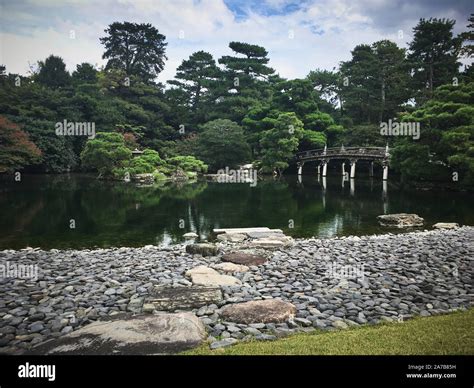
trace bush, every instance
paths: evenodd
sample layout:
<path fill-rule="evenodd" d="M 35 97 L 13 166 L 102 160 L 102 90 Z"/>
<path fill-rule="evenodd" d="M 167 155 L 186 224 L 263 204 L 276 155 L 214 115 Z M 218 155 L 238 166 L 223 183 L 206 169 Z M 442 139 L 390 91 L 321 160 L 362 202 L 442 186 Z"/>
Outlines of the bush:
<path fill-rule="evenodd" d="M 131 160 L 128 167 L 128 171 L 133 174 L 153 173 L 158 167 L 164 163 L 164 162 L 156 151 L 149 149 L 145 149 L 143 154 L 139 156 L 132 159 Z"/>
<path fill-rule="evenodd" d="M 208 167 L 205 163 L 198 159 L 192 156 L 178 156 L 168 159 L 167 163 L 168 163 L 170 169 L 177 170 L 177 168 L 181 168 L 182 170 L 186 172 L 203 173 L 207 172 Z"/>

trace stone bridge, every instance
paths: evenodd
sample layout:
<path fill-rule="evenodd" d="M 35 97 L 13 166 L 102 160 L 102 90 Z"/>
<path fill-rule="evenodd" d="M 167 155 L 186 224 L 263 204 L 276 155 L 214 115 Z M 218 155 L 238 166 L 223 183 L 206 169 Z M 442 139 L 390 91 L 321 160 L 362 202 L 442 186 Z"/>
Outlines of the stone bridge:
<path fill-rule="evenodd" d="M 306 162 L 317 162 L 317 167 L 318 175 L 321 174 L 321 166 L 322 168 L 322 175 L 324 178 L 327 174 L 327 166 L 330 160 L 338 160 L 342 161 L 342 176 L 346 175 L 345 168 L 346 161 L 350 162 L 350 178 L 355 178 L 356 166 L 357 161 L 362 160 L 370 161 L 369 175 L 373 177 L 373 166 L 374 162 L 380 163 L 383 167 L 383 180 L 388 180 L 389 150 L 388 145 L 385 147 L 337 147 L 311 150 L 300 152 L 295 155 L 295 159 L 298 169 L 298 175 L 302 175 L 303 167 Z"/>

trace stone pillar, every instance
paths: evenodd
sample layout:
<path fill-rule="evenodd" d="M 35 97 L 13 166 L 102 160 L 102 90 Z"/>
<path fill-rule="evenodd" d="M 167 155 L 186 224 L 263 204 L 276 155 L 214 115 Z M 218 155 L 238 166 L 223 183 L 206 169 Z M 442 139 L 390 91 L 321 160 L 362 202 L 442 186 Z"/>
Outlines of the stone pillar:
<path fill-rule="evenodd" d="M 328 161 L 323 161 L 323 169 L 322 176 L 325 177 L 327 176 L 327 167 Z"/>
<path fill-rule="evenodd" d="M 350 163 L 351 168 L 350 173 L 350 178 L 353 179 L 355 178 L 356 166 L 356 164 L 357 160 L 351 160 Z"/>
<path fill-rule="evenodd" d="M 372 177 L 374 176 L 373 165 L 374 167 L 374 162 L 372 162 L 374 161 L 370 162 L 369 169 L 369 176 Z"/>
<path fill-rule="evenodd" d="M 384 163 L 383 166 L 383 179 L 384 181 L 388 180 L 388 163 Z"/>
<path fill-rule="evenodd" d="M 305 164 L 301 163 L 299 163 L 297 164 L 298 170 L 298 175 L 302 175 L 303 165 Z"/>
<path fill-rule="evenodd" d="M 342 176 L 345 176 L 345 162 L 343 162 L 342 165 Z"/>
<path fill-rule="evenodd" d="M 323 176 L 322 181 L 323 191 L 325 191 L 327 186 L 326 185 L 326 177 Z"/>

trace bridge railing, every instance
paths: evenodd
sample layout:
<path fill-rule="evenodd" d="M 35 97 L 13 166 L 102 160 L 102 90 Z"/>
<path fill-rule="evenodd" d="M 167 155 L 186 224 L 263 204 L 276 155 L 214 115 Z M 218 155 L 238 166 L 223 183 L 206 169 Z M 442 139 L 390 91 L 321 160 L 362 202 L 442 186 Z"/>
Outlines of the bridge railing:
<path fill-rule="evenodd" d="M 332 157 L 357 157 L 361 158 L 365 157 L 376 158 L 386 158 L 386 147 L 347 147 L 343 148 L 339 147 L 332 147 L 325 149 L 317 149 L 300 152 L 295 155 L 295 160 L 300 160 L 317 158 Z"/>

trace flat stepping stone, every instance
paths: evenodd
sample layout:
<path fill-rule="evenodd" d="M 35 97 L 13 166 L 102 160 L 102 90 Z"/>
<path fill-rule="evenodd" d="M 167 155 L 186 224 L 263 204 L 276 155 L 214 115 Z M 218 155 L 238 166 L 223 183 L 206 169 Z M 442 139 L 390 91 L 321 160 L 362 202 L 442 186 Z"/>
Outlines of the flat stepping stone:
<path fill-rule="evenodd" d="M 248 237 L 244 234 L 240 233 L 224 233 L 222 234 L 218 234 L 217 236 L 217 240 L 222 241 L 236 242 L 240 242 L 246 239 Z"/>
<path fill-rule="evenodd" d="M 219 271 L 234 273 L 235 272 L 245 272 L 249 271 L 249 267 L 244 265 L 235 264 L 231 262 L 227 262 L 223 263 L 220 263 L 213 266 L 213 268 L 218 270 Z"/>
<path fill-rule="evenodd" d="M 195 243 L 197 244 L 192 244 L 186 245 L 186 252 L 192 254 L 199 254 L 203 256 L 215 256 L 218 252 L 218 248 L 216 245 L 208 243 Z"/>
<path fill-rule="evenodd" d="M 282 238 L 287 237 L 282 233 L 284 232 L 277 232 L 270 230 L 271 231 L 259 232 L 251 232 L 247 233 L 247 236 L 253 239 L 267 238 L 271 237 L 278 238 Z"/>
<path fill-rule="evenodd" d="M 455 229 L 459 228 L 459 224 L 457 223 L 446 223 L 440 222 L 433 225 L 434 230 L 435 229 Z"/>
<path fill-rule="evenodd" d="M 168 311 L 192 309 L 219 302 L 222 300 L 222 293 L 219 287 L 202 287 L 192 286 L 190 287 L 156 287 L 151 292 L 151 296 L 148 298 L 146 303 L 154 305 L 154 309 Z"/>
<path fill-rule="evenodd" d="M 231 228 L 213 229 L 213 232 L 217 234 L 224 233 L 241 233 L 245 234 L 251 232 L 262 232 L 269 231 L 271 230 L 267 227 L 252 227 L 248 228 Z"/>
<path fill-rule="evenodd" d="M 221 309 L 221 319 L 232 322 L 248 324 L 255 323 L 275 323 L 284 322 L 294 317 L 296 313 L 296 308 L 293 304 L 277 299 L 268 299 L 264 300 L 252 301 L 227 305 Z"/>
<path fill-rule="evenodd" d="M 235 252 L 233 253 L 229 253 L 222 256 L 222 261 L 226 262 L 230 262 L 236 264 L 248 266 L 255 266 L 263 264 L 268 260 L 265 257 L 257 255 L 244 253 L 240 252 Z"/>
<path fill-rule="evenodd" d="M 289 237 L 285 236 L 281 237 L 273 237 L 263 238 L 257 239 L 250 241 L 249 245 L 253 247 L 264 248 L 278 248 L 287 246 L 292 244 L 293 240 Z"/>
<path fill-rule="evenodd" d="M 186 272 L 186 276 L 190 277 L 194 285 L 197 285 L 209 287 L 229 286 L 242 284 L 240 280 L 232 276 L 219 274 L 217 271 L 211 268 L 202 265 L 194 268 Z"/>
<path fill-rule="evenodd" d="M 80 329 L 57 339 L 50 340 L 31 349 L 29 353 L 34 354 L 108 355 L 145 355 L 177 353 L 200 345 L 206 338 L 205 328 L 201 321 L 195 314 L 187 312 L 179 313 L 162 313 L 119 320 L 95 322 Z"/>

